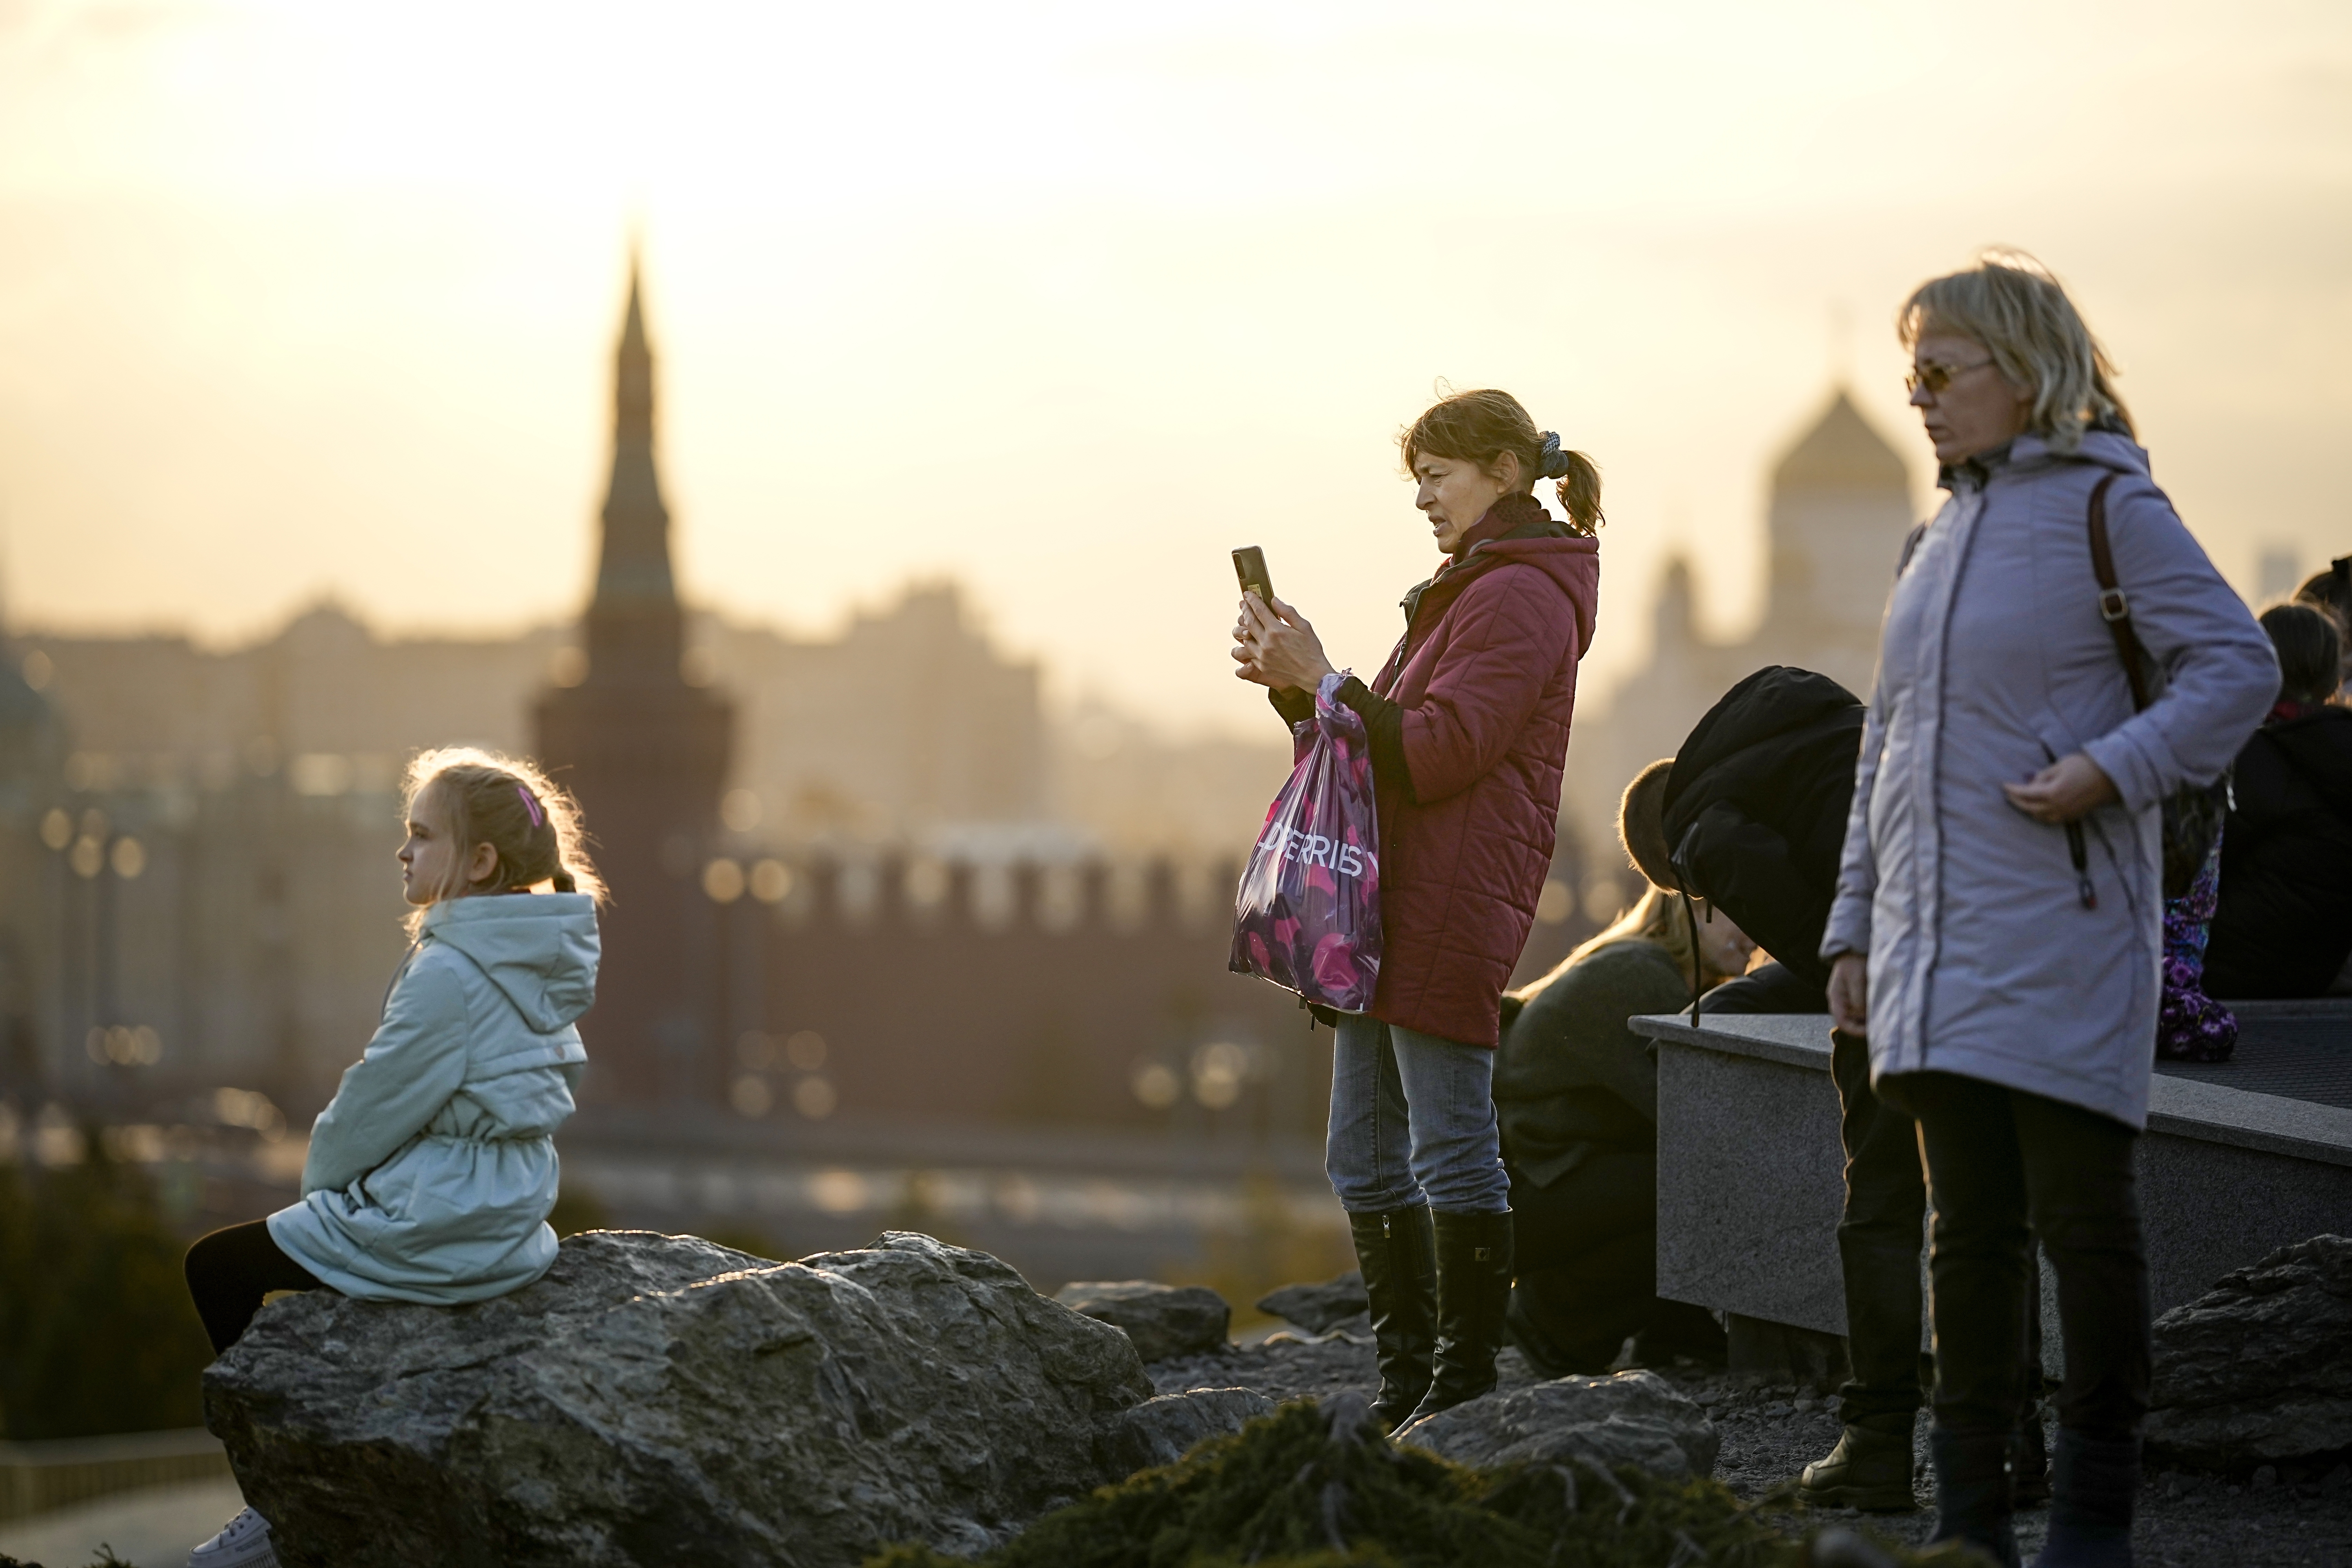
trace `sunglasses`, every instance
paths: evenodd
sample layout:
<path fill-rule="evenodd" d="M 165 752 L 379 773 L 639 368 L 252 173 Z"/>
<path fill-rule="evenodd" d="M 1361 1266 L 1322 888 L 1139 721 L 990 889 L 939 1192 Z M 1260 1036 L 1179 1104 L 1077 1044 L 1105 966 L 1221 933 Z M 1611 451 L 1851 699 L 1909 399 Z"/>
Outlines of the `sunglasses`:
<path fill-rule="evenodd" d="M 1990 357 L 1965 366 L 1952 366 L 1931 361 L 1921 363 L 1904 379 L 1906 392 L 1915 395 L 1924 388 L 1930 395 L 1941 394 L 1958 377 L 1993 363 Z"/>

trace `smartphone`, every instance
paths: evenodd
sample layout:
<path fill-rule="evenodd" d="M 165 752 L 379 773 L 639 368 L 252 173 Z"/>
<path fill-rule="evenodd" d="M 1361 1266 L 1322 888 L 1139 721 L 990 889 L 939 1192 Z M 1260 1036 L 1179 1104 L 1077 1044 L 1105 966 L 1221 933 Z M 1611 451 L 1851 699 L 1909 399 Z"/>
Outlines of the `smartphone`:
<path fill-rule="evenodd" d="M 1263 552 L 1258 546 L 1238 548 L 1231 552 L 1239 584 L 1244 593 L 1255 592 L 1269 607 L 1274 604 L 1274 597 Z"/>

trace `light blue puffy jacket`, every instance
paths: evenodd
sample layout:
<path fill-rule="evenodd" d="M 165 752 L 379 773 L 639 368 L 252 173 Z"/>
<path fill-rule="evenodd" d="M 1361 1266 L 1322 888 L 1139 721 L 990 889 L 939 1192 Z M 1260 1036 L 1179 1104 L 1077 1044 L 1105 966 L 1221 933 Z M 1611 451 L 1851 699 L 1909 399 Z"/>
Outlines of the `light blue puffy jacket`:
<path fill-rule="evenodd" d="M 551 1135 L 574 1110 L 572 1093 L 587 1058 L 574 1021 L 592 1005 L 600 943 L 593 900 L 578 893 L 472 897 L 436 904 L 427 911 L 418 942 L 392 985 L 378 1030 L 312 1127 L 299 1203 L 269 1216 L 270 1234 L 283 1250 L 332 1289 L 352 1297 L 448 1305 L 490 1299 L 536 1280 L 554 1261 L 557 1237 L 544 1221 L 558 1194 L 559 1163 Z"/>

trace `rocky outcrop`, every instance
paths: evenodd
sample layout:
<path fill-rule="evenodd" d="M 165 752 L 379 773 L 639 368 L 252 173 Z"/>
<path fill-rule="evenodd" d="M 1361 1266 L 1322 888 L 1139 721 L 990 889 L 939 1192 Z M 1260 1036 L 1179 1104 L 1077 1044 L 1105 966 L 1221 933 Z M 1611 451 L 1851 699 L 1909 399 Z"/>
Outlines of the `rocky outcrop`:
<path fill-rule="evenodd" d="M 2182 1463 L 2221 1469 L 2352 1447 L 2352 1239 L 2328 1234 L 2285 1247 L 2225 1277 L 2207 1294 L 2162 1314 L 2154 1328 L 2152 1400 L 2144 1433 L 2151 1453 Z"/>
<path fill-rule="evenodd" d="M 1233 1390 L 1156 1401 L 1129 1335 L 1041 1296 L 998 1259 L 916 1235 L 887 1233 L 870 1248 L 774 1264 L 691 1237 L 596 1231 L 567 1239 L 548 1276 L 512 1296 L 458 1309 L 354 1301 L 322 1289 L 270 1305 L 205 1377 L 207 1423 L 226 1442 L 247 1499 L 273 1521 L 279 1557 L 291 1568 L 495 1563 L 516 1568 L 696 1562 L 849 1568 L 885 1542 L 918 1540 L 961 1555 L 991 1548 L 1042 1512 L 1256 1412 L 1265 1401 Z"/>
<path fill-rule="evenodd" d="M 1239 1431 L 1249 1420 L 1273 1413 L 1276 1404 L 1265 1395 L 1248 1388 L 1202 1388 L 1158 1396 L 1123 1412 L 1105 1437 L 1104 1455 L 1108 1468 L 1121 1475 L 1174 1463 L 1203 1439 Z"/>
<path fill-rule="evenodd" d="M 1148 1363 L 1223 1347 L 1227 1342 L 1231 1308 L 1216 1292 L 1203 1287 L 1171 1287 L 1146 1280 L 1110 1282 L 1076 1282 L 1065 1287 L 1054 1299 L 1077 1311 L 1126 1331 L 1141 1359 Z"/>
<path fill-rule="evenodd" d="M 1369 1300 L 1360 1272 L 1349 1271 L 1324 1282 L 1290 1284 L 1270 1293 L 1255 1303 L 1258 1310 L 1284 1319 L 1312 1334 L 1321 1334 L 1368 1314 Z"/>
<path fill-rule="evenodd" d="M 1490 1394 L 1414 1423 L 1398 1434 L 1399 1444 L 1424 1448 L 1457 1463 L 1486 1468 L 1517 1462 L 1580 1460 L 1612 1472 L 1627 1465 L 1667 1479 L 1702 1479 L 1712 1474 L 1720 1437 L 1702 1408 L 1653 1372 L 1631 1371 L 1602 1377 L 1573 1376 Z"/>

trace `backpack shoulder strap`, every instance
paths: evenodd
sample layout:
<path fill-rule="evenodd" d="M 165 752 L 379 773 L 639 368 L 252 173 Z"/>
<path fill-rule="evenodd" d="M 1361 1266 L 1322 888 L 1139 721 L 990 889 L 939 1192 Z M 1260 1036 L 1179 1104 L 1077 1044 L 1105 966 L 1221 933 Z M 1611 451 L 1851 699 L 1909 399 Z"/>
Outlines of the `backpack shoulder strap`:
<path fill-rule="evenodd" d="M 1917 522 L 1908 533 L 1904 542 L 1895 576 L 1898 579 L 1902 576 L 1929 525 L 1930 520 Z"/>
<path fill-rule="evenodd" d="M 2117 476 L 2110 471 L 2099 479 L 2090 496 L 2088 521 L 2089 542 L 2094 571 L 2100 587 L 2099 610 L 2112 634 L 2131 689 L 2136 711 L 2147 710 L 2149 700 L 2143 668 L 2144 655 L 2130 619 L 2128 603 L 2119 585 L 2110 544 L 2105 505 L 2107 492 Z"/>

